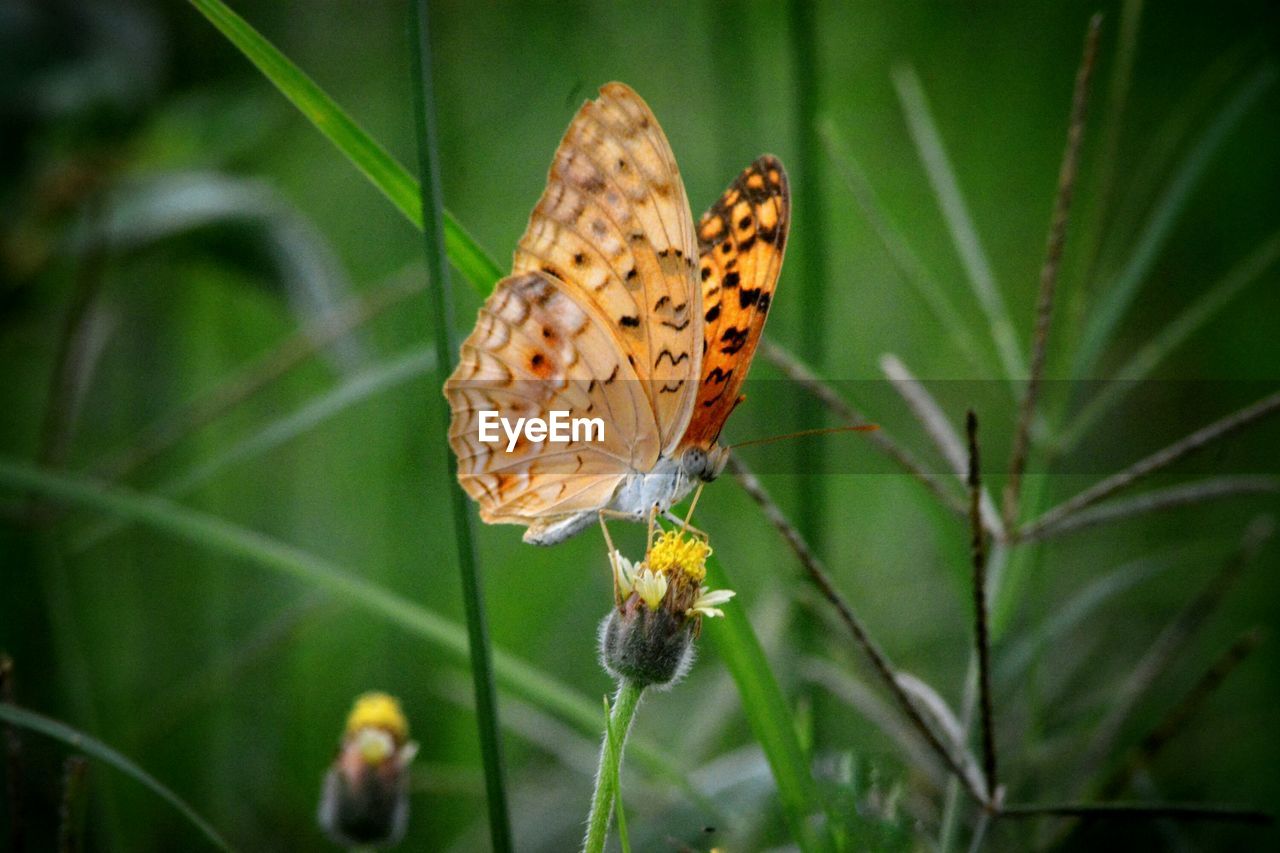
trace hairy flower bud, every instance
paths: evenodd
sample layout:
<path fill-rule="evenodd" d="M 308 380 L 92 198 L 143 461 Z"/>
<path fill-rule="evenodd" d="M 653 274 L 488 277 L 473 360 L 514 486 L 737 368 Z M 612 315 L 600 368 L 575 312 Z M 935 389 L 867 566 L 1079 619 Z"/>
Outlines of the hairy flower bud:
<path fill-rule="evenodd" d="M 693 626 L 691 621 L 662 607 L 650 609 L 639 594 L 633 593 L 620 608 L 613 608 L 602 622 L 600 632 L 600 652 L 602 665 L 614 679 L 625 679 L 644 687 L 674 684 L 686 673 L 693 660 Z"/>

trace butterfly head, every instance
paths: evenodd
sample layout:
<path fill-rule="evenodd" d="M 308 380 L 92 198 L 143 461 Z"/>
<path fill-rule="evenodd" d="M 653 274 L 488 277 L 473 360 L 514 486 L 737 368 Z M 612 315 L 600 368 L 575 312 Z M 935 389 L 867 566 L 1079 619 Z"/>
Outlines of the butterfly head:
<path fill-rule="evenodd" d="M 681 467 L 684 474 L 692 481 L 710 482 L 718 477 L 725 467 L 728 457 L 728 449 L 718 444 L 713 444 L 707 448 L 692 446 L 684 450 L 681 459 Z"/>

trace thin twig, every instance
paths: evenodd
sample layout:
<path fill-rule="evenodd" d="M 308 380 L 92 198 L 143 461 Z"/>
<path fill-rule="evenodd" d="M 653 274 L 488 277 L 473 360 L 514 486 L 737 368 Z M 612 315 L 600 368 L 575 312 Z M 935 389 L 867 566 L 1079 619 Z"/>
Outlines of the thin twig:
<path fill-rule="evenodd" d="M 1087 767 L 1094 766 L 1113 750 L 1115 741 L 1133 709 L 1160 676 L 1179 655 L 1189 639 L 1209 618 L 1238 579 L 1247 565 L 1254 560 L 1275 530 L 1275 522 L 1270 516 L 1259 516 L 1248 525 L 1237 548 L 1196 596 L 1190 600 L 1153 642 L 1136 667 L 1123 681 L 1121 687 L 1108 703 L 1108 713 L 1095 728 L 1081 765 Z"/>
<path fill-rule="evenodd" d="M 1095 819 L 1129 819 L 1134 820 L 1167 819 L 1187 821 L 1211 821 L 1234 822 L 1258 825 L 1271 825 L 1275 817 L 1268 812 L 1228 805 L 1184 803 L 1111 802 L 1099 803 L 1021 804 L 1006 805 L 999 812 L 1000 818 L 1035 818 L 1049 816 Z"/>
<path fill-rule="evenodd" d="M 74 755 L 67 758 L 64 764 L 63 795 L 60 807 L 58 837 L 58 853 L 79 853 L 85 849 L 84 836 L 84 821 L 86 805 L 86 777 L 89 765 L 88 759 L 79 755 Z"/>
<path fill-rule="evenodd" d="M 987 801 L 978 782 L 963 770 L 963 764 L 939 738 L 897 679 L 893 665 L 869 634 L 846 600 L 835 587 L 822 563 L 747 466 L 735 455 L 729 455 L 728 468 L 742 487 L 761 509 L 766 517 L 793 550 L 809 577 L 821 593 L 834 607 L 856 643 L 870 661 L 876 674 L 894 697 L 904 713 L 934 751 L 963 782 L 975 801 L 985 806 Z"/>
<path fill-rule="evenodd" d="M 190 434 L 214 421 L 229 410 L 249 399 L 270 384 L 332 343 L 376 318 L 389 309 L 426 288 L 427 280 L 417 271 L 398 275 L 389 283 L 367 294 L 347 300 L 329 313 L 306 324 L 263 355 L 205 394 L 180 406 L 142 429 L 133 444 L 109 454 L 91 467 L 100 476 L 109 479 L 122 479 L 177 444 Z"/>
<path fill-rule="evenodd" d="M 4 729 L 4 742 L 9 820 L 9 850 L 20 853 L 24 850 L 25 826 L 24 793 L 22 785 L 23 776 L 23 745 L 21 736 L 16 726 L 5 724 Z M 0 654 L 0 703 L 15 705 L 14 672 L 13 660 L 6 654 Z"/>
<path fill-rule="evenodd" d="M 1046 512 L 1034 521 L 1010 533 L 1015 541 L 1034 538 L 1044 530 L 1061 524 L 1064 519 L 1093 505 L 1149 475 L 1166 467 L 1211 443 L 1251 424 L 1280 409 L 1280 392 L 1276 392 L 1195 432 L 1098 483 Z"/>
<path fill-rule="evenodd" d="M 761 353 L 788 377 L 829 408 L 833 414 L 850 426 L 863 426 L 872 423 L 869 419 L 842 398 L 832 386 L 820 378 L 796 356 L 785 348 L 768 340 L 763 340 Z M 946 508 L 961 516 L 966 514 L 964 503 L 932 472 L 887 434 L 882 427 L 866 434 L 866 438 L 878 449 L 932 492 Z"/>
<path fill-rule="evenodd" d="M 922 382 L 916 378 L 900 359 L 891 353 L 885 353 L 880 360 L 880 366 L 895 390 L 899 393 L 951 467 L 955 475 L 962 483 L 967 482 L 968 462 L 964 444 L 940 406 Z M 981 517 L 987 529 L 997 541 L 1005 541 L 1005 528 L 989 492 L 983 487 L 980 498 Z M 968 517 L 967 505 L 964 513 Z"/>
<path fill-rule="evenodd" d="M 1113 797 L 1127 788 L 1133 777 L 1142 767 L 1147 766 L 1161 753 L 1166 745 L 1181 732 L 1204 704 L 1232 672 L 1256 650 L 1262 639 L 1262 630 L 1254 628 L 1240 636 L 1210 667 L 1180 701 L 1157 723 L 1132 752 L 1128 760 L 1099 787 L 1103 798 Z"/>
<path fill-rule="evenodd" d="M 1041 541 L 1092 527 L 1146 514 L 1188 506 L 1226 497 L 1280 493 L 1280 478 L 1263 475 L 1238 476 L 1211 478 L 1167 488 L 1154 490 L 1126 499 L 1114 500 L 1076 513 L 1051 526 L 1039 528 L 1033 534 L 1021 537 L 1020 542 Z"/>
<path fill-rule="evenodd" d="M 1043 377 L 1058 276 L 1060 271 L 1077 175 L 1091 83 L 1095 62 L 1102 16 L 1096 12 L 1089 21 L 1082 56 L 1075 80 L 1066 145 L 1060 167 L 1056 197 L 1048 234 L 1045 258 L 1041 270 L 1029 375 L 1021 403 L 1010 457 L 1009 470 L 1004 493 L 1004 525 L 1011 530 L 1018 521 L 1021 486 L 1030 446 L 1030 435 L 1041 381 Z"/>
<path fill-rule="evenodd" d="M 966 416 L 966 431 L 968 442 L 968 482 L 970 497 L 971 548 L 976 650 L 978 663 L 981 719 L 983 742 L 984 773 L 986 780 L 988 801 L 996 804 L 998 793 L 997 758 L 994 729 L 987 599 L 986 594 L 986 570 L 987 558 L 984 526 L 982 522 L 980 504 L 981 482 L 977 416 L 972 410 Z"/>

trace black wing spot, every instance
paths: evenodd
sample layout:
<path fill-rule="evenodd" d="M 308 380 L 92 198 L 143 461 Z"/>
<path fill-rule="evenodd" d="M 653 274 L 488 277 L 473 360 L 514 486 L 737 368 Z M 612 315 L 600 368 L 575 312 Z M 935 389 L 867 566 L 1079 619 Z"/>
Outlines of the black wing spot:
<path fill-rule="evenodd" d="M 735 327 L 731 327 L 725 330 L 721 337 L 720 342 L 726 344 L 721 348 L 721 352 L 731 355 L 736 354 L 745 345 L 749 332 L 747 329 L 739 329 Z"/>
<path fill-rule="evenodd" d="M 717 304 L 711 307 L 706 313 L 704 319 L 707 324 L 713 322 L 720 316 L 721 310 L 721 306 Z"/>
<path fill-rule="evenodd" d="M 584 253 L 578 252 L 573 255 L 573 263 L 577 266 L 583 266 L 586 260 Z"/>
<path fill-rule="evenodd" d="M 701 280 L 705 282 L 709 278 L 711 274 L 711 269 L 709 265 L 703 265 L 701 272 Z"/>
<path fill-rule="evenodd" d="M 619 324 L 624 327 L 633 328 L 640 326 L 640 318 L 636 316 L 625 315 L 619 318 Z"/>
<path fill-rule="evenodd" d="M 723 384 L 733 375 L 734 368 L 724 371 L 719 366 L 710 371 L 703 381 L 706 383 Z"/>
<path fill-rule="evenodd" d="M 676 366 L 681 362 L 689 358 L 688 352 L 682 352 L 679 357 L 675 357 L 668 348 L 664 348 L 655 361 L 655 367 L 660 364 L 664 356 L 671 361 L 672 366 Z"/>
<path fill-rule="evenodd" d="M 665 384 L 659 389 L 659 393 L 673 393 L 679 391 L 682 384 L 683 384 L 683 380 L 670 384 Z"/>
<path fill-rule="evenodd" d="M 744 288 L 739 289 L 739 297 L 740 307 L 745 309 L 757 303 L 762 293 L 761 289 L 757 288 L 754 289 Z"/>
<path fill-rule="evenodd" d="M 613 370 L 609 376 L 605 379 L 603 384 L 609 385 L 616 381 L 617 376 L 619 371 L 619 365 L 615 364 Z"/>
<path fill-rule="evenodd" d="M 738 224 L 740 229 L 745 229 L 749 228 L 752 222 L 752 219 L 750 215 L 746 215 L 740 220 Z"/>
<path fill-rule="evenodd" d="M 722 281 L 722 286 L 726 288 L 733 288 L 738 286 L 740 282 L 740 273 L 736 271 L 726 273 Z"/>
<path fill-rule="evenodd" d="M 661 325 L 671 328 L 676 331 L 681 331 L 688 326 L 689 322 L 688 317 L 682 322 L 678 324 L 668 321 L 663 321 Z"/>
<path fill-rule="evenodd" d="M 661 309 L 666 303 L 670 301 L 670 296 L 664 294 L 655 302 L 654 307 L 655 312 Z"/>
<path fill-rule="evenodd" d="M 637 268 L 633 267 L 625 273 L 625 277 L 626 281 L 631 282 L 636 278 L 638 274 L 636 269 Z"/>
<path fill-rule="evenodd" d="M 739 245 L 739 252 L 744 254 L 752 248 L 757 237 L 754 234 L 743 240 Z"/>

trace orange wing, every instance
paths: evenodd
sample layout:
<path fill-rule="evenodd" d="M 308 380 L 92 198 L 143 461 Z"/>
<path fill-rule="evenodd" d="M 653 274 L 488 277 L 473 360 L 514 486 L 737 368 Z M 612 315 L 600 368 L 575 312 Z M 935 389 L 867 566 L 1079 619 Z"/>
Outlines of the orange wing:
<path fill-rule="evenodd" d="M 789 224 L 790 207 L 789 188 L 785 171 L 776 157 L 762 156 L 745 169 L 699 221 L 698 229 L 701 275 L 703 284 L 704 338 L 701 379 L 691 420 L 680 446 L 707 448 L 714 444 L 731 412 L 741 400 L 739 393 L 764 327 L 782 264 Z"/>

